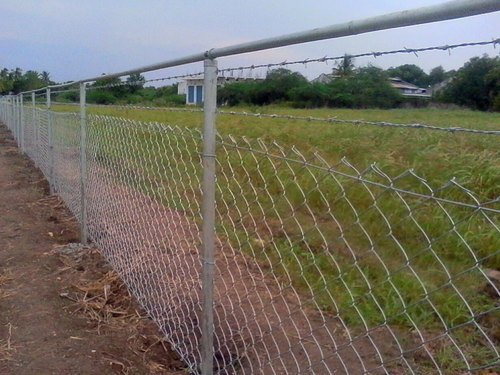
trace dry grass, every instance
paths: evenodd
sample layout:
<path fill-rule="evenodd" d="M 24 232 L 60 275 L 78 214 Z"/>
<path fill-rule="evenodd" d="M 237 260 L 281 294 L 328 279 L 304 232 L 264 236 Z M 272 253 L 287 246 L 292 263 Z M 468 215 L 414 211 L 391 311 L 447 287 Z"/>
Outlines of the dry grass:
<path fill-rule="evenodd" d="M 77 281 L 72 283 L 71 291 L 59 295 L 74 302 L 66 308 L 70 313 L 83 316 L 94 325 L 99 335 L 114 332 L 127 332 L 128 347 L 136 356 L 140 358 L 150 374 L 172 374 L 172 365 L 166 366 L 160 362 L 170 361 L 177 368 L 183 367 L 177 358 L 173 358 L 170 346 L 165 340 L 130 295 L 117 273 L 106 266 L 102 266 L 101 257 L 96 249 L 89 249 L 82 253 L 69 256 L 60 254 L 60 258 L 64 265 L 59 269 L 61 273 L 68 273 L 69 278 L 74 278 L 69 274 L 83 265 L 86 270 Z M 105 353 L 105 358 L 113 369 L 119 373 L 125 375 L 134 373 L 134 364 L 128 359 L 123 356 L 118 357 L 110 353 Z"/>
<path fill-rule="evenodd" d="M 131 298 L 115 271 L 108 271 L 99 280 L 83 281 L 79 284 L 73 285 L 76 291 L 72 293 L 64 293 L 60 295 L 75 302 L 67 308 L 73 313 L 79 313 L 85 315 L 88 320 L 95 323 L 99 334 L 102 326 L 113 327 L 118 328 L 123 326 L 137 323 L 142 317 L 137 311 L 131 310 Z"/>
<path fill-rule="evenodd" d="M 10 322 L 6 326 L 6 338 L 0 338 L 0 362 L 13 360 L 12 359 L 13 354 L 15 350 L 12 344 L 12 326 Z M 9 290 L 5 290 L 3 287 L 9 282 L 14 279 L 13 278 L 9 271 L 3 270 L 0 274 L 0 300 L 1 300 L 10 296 L 13 295 L 13 292 Z"/>
<path fill-rule="evenodd" d="M 0 300 L 7 297 L 12 296 L 13 292 L 9 290 L 5 290 L 3 287 L 9 282 L 14 279 L 13 278 L 9 271 L 2 270 L 4 271 L 0 271 Z"/>
<path fill-rule="evenodd" d="M 11 323 L 8 323 L 6 327 L 7 327 L 7 337 L 4 339 L 0 339 L 0 362 L 9 361 L 13 359 L 13 353 L 15 352 L 15 348 L 12 344 L 12 327 Z"/>

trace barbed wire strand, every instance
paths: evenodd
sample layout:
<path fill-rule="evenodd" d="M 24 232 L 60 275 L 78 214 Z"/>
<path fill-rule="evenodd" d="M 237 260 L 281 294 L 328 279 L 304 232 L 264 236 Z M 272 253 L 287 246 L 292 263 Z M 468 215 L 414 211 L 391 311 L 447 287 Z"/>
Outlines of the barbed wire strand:
<path fill-rule="evenodd" d="M 369 121 L 358 119 L 353 120 L 347 119 L 341 119 L 336 117 L 326 118 L 307 116 L 281 115 L 277 114 L 267 114 L 219 110 L 217 113 L 225 115 L 250 117 L 263 118 L 282 119 L 304 121 L 309 121 L 331 123 L 344 123 L 356 125 L 366 125 L 386 127 L 413 128 L 411 129 L 424 129 L 451 132 L 460 132 L 493 135 L 500 135 L 500 130 L 490 130 L 472 129 L 457 127 L 442 127 L 431 125 L 416 123 L 410 124 L 396 123 L 384 121 Z"/>
<path fill-rule="evenodd" d="M 500 136 L 500 130 L 471 129 L 459 127 L 442 127 L 433 125 L 417 123 L 408 124 L 383 121 L 369 121 L 361 119 L 343 119 L 336 117 L 327 117 L 299 116 L 291 115 L 269 114 L 232 111 L 217 110 L 217 113 L 221 115 L 261 118 L 279 119 L 299 121 L 331 123 L 374 126 L 416 129 L 423 129 L 453 133 L 467 133 Z M 130 105 L 114 105 L 92 104 L 86 104 L 90 107 L 115 108 L 129 110 L 152 110 L 170 112 L 199 113 L 203 113 L 203 108 L 187 108 L 165 107 L 140 106 Z M 53 102 L 54 105 L 78 105 L 77 103 L 73 103 Z"/>
<path fill-rule="evenodd" d="M 129 86 L 142 85 L 146 83 L 155 82 L 159 82 L 178 79 L 192 77 L 203 77 L 203 72 L 195 72 L 197 73 L 192 73 L 176 75 L 169 76 L 165 77 L 139 80 L 133 81 L 126 81 L 118 82 L 114 84 L 110 84 L 98 86 L 87 86 L 87 90 L 93 90 L 98 89 L 111 88 L 123 86 Z"/>
<path fill-rule="evenodd" d="M 457 44 L 449 44 L 445 45 L 419 48 L 410 48 L 404 47 L 401 49 L 386 51 L 379 51 L 354 54 L 346 54 L 353 58 L 368 57 L 377 57 L 396 54 L 408 54 L 410 53 L 418 55 L 419 52 L 437 51 L 450 51 L 457 48 L 491 45 L 495 48 L 497 44 L 500 44 L 500 38 L 496 38 L 489 41 L 470 42 Z M 228 72 L 259 69 L 260 68 L 269 68 L 297 65 L 306 65 L 309 63 L 327 63 L 330 61 L 341 60 L 347 55 L 343 55 L 330 57 L 326 56 L 319 58 L 308 58 L 300 60 L 277 62 L 279 63 L 254 64 L 246 66 L 224 68 L 217 71 L 221 74 Z M 131 81 L 125 81 L 113 84 L 109 84 L 97 86 L 87 86 L 88 90 L 111 88 L 123 86 L 129 86 L 140 85 L 152 82 L 161 82 L 171 80 L 193 77 L 203 77 L 204 72 L 198 72 L 194 73 L 190 73 L 150 79 Z"/>
<path fill-rule="evenodd" d="M 347 54 L 331 57 L 326 56 L 319 58 L 306 59 L 291 61 L 285 61 L 277 63 L 259 64 L 255 64 L 246 66 L 234 67 L 219 69 L 219 73 L 258 69 L 261 68 L 265 68 L 269 69 L 275 67 L 280 67 L 294 65 L 306 65 L 309 63 L 326 63 L 330 61 L 340 60 L 344 59 L 346 55 L 353 58 L 368 57 L 377 57 L 396 54 L 414 54 L 418 56 L 418 52 L 439 51 L 450 51 L 457 48 L 491 45 L 495 48 L 497 44 L 500 44 L 500 37 L 489 41 L 472 42 L 456 44 L 418 48 L 404 48 L 395 50 L 385 51 L 370 52 L 355 54 Z"/>

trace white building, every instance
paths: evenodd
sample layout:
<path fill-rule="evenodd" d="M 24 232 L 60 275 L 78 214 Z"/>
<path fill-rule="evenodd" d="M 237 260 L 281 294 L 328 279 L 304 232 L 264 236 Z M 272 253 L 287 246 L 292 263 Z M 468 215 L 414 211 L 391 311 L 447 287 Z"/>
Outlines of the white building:
<path fill-rule="evenodd" d="M 203 84 L 204 80 L 203 76 L 193 76 L 186 79 L 178 83 L 178 95 L 186 95 L 186 104 L 196 105 L 195 104 L 202 105 L 204 96 Z"/>

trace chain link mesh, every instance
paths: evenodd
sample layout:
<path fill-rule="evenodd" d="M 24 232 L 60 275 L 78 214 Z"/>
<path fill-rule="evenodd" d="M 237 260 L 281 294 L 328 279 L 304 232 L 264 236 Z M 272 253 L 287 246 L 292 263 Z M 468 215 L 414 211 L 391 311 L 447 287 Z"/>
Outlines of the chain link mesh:
<path fill-rule="evenodd" d="M 219 136 L 217 141 L 216 258 L 214 368 L 217 374 L 362 374 L 456 374 L 499 366 L 499 285 L 489 274 L 500 265 L 500 200 L 494 191 L 488 199 L 480 198 L 454 180 L 438 188 L 411 170 L 392 177 L 375 165 L 361 171 L 344 159 L 334 165 L 319 154 L 258 139 Z M 202 148 L 202 135 L 198 130 L 159 123 L 147 123 L 107 116 L 88 115 L 86 124 L 87 134 L 86 158 L 87 166 L 86 200 L 89 235 L 194 374 L 199 371 L 202 310 L 200 277 L 203 264 L 200 255 Z M 73 113 L 60 113 L 24 106 L 21 126 L 19 107 L 4 99 L 0 105 L 0 117 L 16 135 L 23 134 L 23 146 L 76 216 L 80 219 L 80 117 Z"/>

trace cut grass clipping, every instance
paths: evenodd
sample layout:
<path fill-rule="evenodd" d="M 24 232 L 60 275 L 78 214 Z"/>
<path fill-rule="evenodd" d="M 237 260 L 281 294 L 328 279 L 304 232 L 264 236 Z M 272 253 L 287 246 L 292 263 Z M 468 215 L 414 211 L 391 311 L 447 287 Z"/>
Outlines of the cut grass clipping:
<path fill-rule="evenodd" d="M 12 356 L 14 351 L 14 348 L 11 341 L 12 333 L 12 326 L 9 322 L 5 328 L 6 334 L 6 338 L 0 338 L 0 362 L 12 360 Z M 13 294 L 4 290 L 4 286 L 13 278 L 4 271 L 0 275 L 0 304 L 2 299 Z"/>

